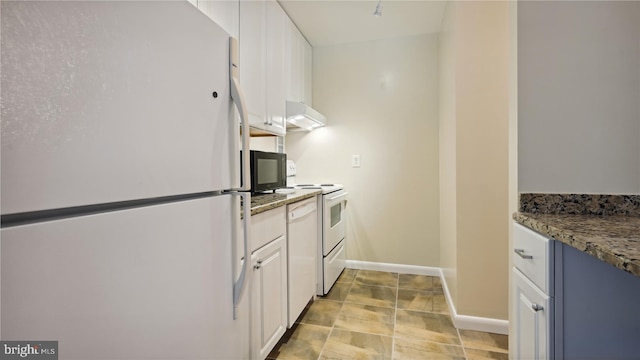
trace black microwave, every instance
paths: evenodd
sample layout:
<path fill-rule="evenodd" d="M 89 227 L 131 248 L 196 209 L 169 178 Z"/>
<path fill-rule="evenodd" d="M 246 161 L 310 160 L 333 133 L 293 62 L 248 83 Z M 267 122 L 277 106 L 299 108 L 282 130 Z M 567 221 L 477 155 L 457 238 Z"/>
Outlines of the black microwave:
<path fill-rule="evenodd" d="M 262 192 L 276 189 L 286 187 L 286 154 L 280 153 L 258 151 L 250 150 L 251 191 L 254 193 Z"/>

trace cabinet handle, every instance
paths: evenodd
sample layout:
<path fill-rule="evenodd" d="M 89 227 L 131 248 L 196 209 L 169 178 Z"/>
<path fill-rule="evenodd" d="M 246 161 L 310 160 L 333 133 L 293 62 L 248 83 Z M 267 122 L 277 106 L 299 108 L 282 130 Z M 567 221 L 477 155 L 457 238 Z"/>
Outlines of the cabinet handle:
<path fill-rule="evenodd" d="M 533 257 L 533 256 L 525 254 L 525 250 L 523 249 L 514 249 L 514 252 L 520 256 L 521 258 L 526 259 L 532 259 Z"/>
<path fill-rule="evenodd" d="M 533 303 L 532 305 L 532 309 L 537 312 L 538 311 L 543 310 L 543 307 L 540 305 Z"/>
<path fill-rule="evenodd" d="M 262 260 L 258 260 L 256 266 L 255 264 L 253 268 L 256 270 L 260 269 L 261 268 Z"/>

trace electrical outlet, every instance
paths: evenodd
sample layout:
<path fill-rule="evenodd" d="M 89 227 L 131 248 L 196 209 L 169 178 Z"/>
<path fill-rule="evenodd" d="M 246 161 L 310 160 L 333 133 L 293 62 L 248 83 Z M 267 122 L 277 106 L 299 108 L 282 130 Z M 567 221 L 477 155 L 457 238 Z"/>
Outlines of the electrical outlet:
<path fill-rule="evenodd" d="M 360 157 L 360 155 L 352 155 L 352 167 L 357 168 L 359 168 L 361 164 Z"/>

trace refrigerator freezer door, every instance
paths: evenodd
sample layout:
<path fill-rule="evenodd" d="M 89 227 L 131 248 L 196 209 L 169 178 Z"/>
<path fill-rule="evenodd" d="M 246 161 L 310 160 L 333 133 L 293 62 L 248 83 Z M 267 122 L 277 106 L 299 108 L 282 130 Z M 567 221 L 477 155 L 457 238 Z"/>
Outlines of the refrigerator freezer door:
<path fill-rule="evenodd" d="M 1 17 L 2 44 L 1 171 L 2 214 L 6 214 L 228 189 L 239 187 L 239 123 L 230 95 L 229 64 L 229 35 L 187 1 L 96 2 L 92 1 L 54 2 L 2 1 Z"/>
<path fill-rule="evenodd" d="M 238 197 L 220 196 L 15 227 L 1 229 L 1 331 L 3 340 L 59 340 L 59 353 L 66 359 L 248 359 L 249 316 L 247 295 L 239 305 L 238 319 L 233 321 L 232 220 L 232 203 Z"/>

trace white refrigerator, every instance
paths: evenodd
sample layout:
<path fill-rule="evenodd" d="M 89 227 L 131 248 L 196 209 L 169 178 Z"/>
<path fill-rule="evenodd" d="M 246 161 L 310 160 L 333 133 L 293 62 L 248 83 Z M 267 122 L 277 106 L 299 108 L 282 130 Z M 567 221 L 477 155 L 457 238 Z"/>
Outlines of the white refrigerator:
<path fill-rule="evenodd" d="M 241 149 L 248 150 L 248 126 L 238 82 L 237 42 L 187 1 L 97 2 L 1 2 L 1 126 L 0 335 L 1 340 L 58 341 L 59 359 L 247 359 L 249 350 L 249 317 L 247 287 L 248 246 L 248 205 L 241 216 L 240 199 L 249 204 L 249 170 L 241 172 Z"/>

